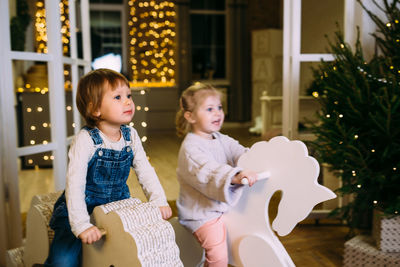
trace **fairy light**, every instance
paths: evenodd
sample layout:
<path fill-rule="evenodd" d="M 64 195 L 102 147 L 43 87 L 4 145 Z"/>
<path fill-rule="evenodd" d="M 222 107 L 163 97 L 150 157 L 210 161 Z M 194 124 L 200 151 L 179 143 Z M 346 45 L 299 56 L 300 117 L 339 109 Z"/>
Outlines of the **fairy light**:
<path fill-rule="evenodd" d="M 175 54 L 176 42 L 175 44 L 176 29 L 175 16 L 176 18 L 175 5 L 172 1 L 150 0 L 151 1 L 138 0 L 129 0 L 128 2 L 130 15 L 128 23 L 129 29 L 129 42 L 130 46 L 129 51 L 131 68 L 133 80 L 133 87 L 162 87 L 175 85 L 175 76 L 176 70 Z"/>
<path fill-rule="evenodd" d="M 48 39 L 47 36 L 46 23 L 46 13 L 44 0 L 37 0 L 36 3 L 35 20 L 34 24 L 35 30 L 35 42 L 36 40 L 35 48 L 37 53 L 47 53 L 48 51 L 47 43 Z M 63 55 L 66 56 L 68 55 L 70 51 L 69 46 L 71 34 L 70 30 L 69 11 L 69 0 L 61 0 L 59 4 L 60 19 L 61 25 L 61 39 Z M 69 79 L 70 71 L 64 69 L 64 80 L 66 81 L 64 85 L 65 89 L 72 89 Z M 44 94 L 49 90 L 46 88 L 41 89 L 43 90 L 35 91 Z M 23 88 L 19 88 L 17 92 L 23 92 Z"/>
<path fill-rule="evenodd" d="M 35 25 L 34 23 L 35 28 L 36 52 L 41 53 L 48 53 L 47 43 L 46 20 L 46 12 L 45 7 L 44 0 L 37 0 L 36 4 L 35 19 Z M 61 38 L 62 42 L 62 46 L 64 55 L 67 55 L 69 52 L 70 30 L 69 11 L 68 0 L 63 0 L 59 2 L 60 12 L 61 30 L 62 36 Z"/>

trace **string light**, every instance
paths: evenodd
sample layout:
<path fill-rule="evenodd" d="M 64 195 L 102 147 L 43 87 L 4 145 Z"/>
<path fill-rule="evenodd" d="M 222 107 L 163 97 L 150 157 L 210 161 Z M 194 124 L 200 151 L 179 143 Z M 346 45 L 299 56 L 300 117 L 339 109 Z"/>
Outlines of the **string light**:
<path fill-rule="evenodd" d="M 47 43 L 46 20 L 46 12 L 44 2 L 44 0 L 37 0 L 36 4 L 35 21 L 35 28 L 36 52 L 41 53 L 48 53 Z M 66 56 L 69 52 L 70 27 L 69 14 L 68 0 L 63 0 L 59 3 L 60 11 L 61 31 L 62 35 L 61 40 L 62 40 L 63 52 Z"/>
<path fill-rule="evenodd" d="M 48 53 L 47 41 L 46 18 L 46 12 L 45 7 L 44 0 L 37 0 L 36 5 L 35 17 L 35 21 L 34 25 L 35 29 L 36 53 Z M 60 11 L 61 33 L 61 38 L 63 54 L 64 56 L 68 55 L 70 51 L 69 46 L 71 33 L 70 32 L 69 9 L 69 0 L 61 0 L 59 4 Z M 69 74 L 70 76 L 70 70 L 64 70 L 64 78 L 65 82 L 64 85 L 65 89 L 72 89 Z M 36 91 L 45 94 L 48 90 L 46 87 L 42 90 Z M 23 92 L 23 88 L 18 88 L 18 92 Z"/>
<path fill-rule="evenodd" d="M 176 45 L 175 41 L 176 31 L 174 3 L 170 1 L 150 0 L 152 1 L 136 0 L 128 0 L 130 18 L 128 24 L 129 28 L 130 60 L 133 82 L 133 87 L 163 87 L 175 85 L 175 70 L 176 66 L 175 57 L 175 49 Z"/>

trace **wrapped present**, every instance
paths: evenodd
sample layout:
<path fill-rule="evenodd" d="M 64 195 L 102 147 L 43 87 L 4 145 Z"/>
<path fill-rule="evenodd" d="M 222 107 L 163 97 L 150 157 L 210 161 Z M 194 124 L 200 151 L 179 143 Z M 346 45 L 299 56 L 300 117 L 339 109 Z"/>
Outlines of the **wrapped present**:
<path fill-rule="evenodd" d="M 400 216 L 389 217 L 384 215 L 381 211 L 374 210 L 373 219 L 373 226 L 372 235 L 378 248 L 385 252 L 400 252 Z"/>
<path fill-rule="evenodd" d="M 371 266 L 378 267 L 380 266 L 385 267 L 400 266 L 400 253 L 396 253 L 384 252 L 380 250 L 375 246 L 373 238 L 369 236 L 362 235 L 358 235 L 345 243 L 344 254 L 344 259 L 343 266 L 347 267 L 354 266 L 366 267 Z"/>

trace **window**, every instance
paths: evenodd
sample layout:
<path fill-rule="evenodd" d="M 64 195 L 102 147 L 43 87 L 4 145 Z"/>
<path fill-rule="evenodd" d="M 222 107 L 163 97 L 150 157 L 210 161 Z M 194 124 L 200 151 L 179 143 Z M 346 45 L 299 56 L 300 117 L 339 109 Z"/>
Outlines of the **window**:
<path fill-rule="evenodd" d="M 126 29 L 124 7 L 121 1 L 112 1 L 96 0 L 98 1 L 90 0 L 90 17 L 91 37 L 92 66 L 94 69 L 107 67 L 122 73 L 126 74 L 127 67 L 126 56 L 126 42 L 125 33 Z"/>
<path fill-rule="evenodd" d="M 226 16 L 225 1 L 218 1 L 204 0 L 202 1 L 191 1 L 190 6 L 191 41 L 192 47 L 192 79 L 197 80 L 226 79 Z"/>

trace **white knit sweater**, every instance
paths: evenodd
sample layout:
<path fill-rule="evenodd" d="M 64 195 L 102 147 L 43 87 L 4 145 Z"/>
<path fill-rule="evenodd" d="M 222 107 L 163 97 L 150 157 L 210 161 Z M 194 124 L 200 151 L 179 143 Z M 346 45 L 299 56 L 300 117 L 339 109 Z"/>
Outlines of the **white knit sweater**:
<path fill-rule="evenodd" d="M 192 133 L 188 133 L 183 142 L 180 149 L 178 159 L 177 177 L 180 184 L 180 193 L 177 203 L 180 223 L 189 229 L 194 232 L 201 226 L 208 221 L 218 217 L 228 210 L 229 205 L 235 205 L 241 196 L 243 185 L 231 185 L 231 179 L 243 169 L 236 166 L 239 157 L 248 150 L 232 138 L 226 135 L 217 132 L 213 134 L 213 139 L 209 140 Z"/>

